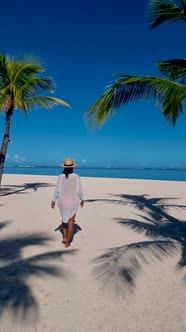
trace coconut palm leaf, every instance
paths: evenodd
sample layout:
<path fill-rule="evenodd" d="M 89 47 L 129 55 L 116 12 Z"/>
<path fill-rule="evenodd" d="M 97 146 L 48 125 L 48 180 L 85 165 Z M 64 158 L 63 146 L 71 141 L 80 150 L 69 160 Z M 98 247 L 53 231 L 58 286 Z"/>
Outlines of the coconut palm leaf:
<path fill-rule="evenodd" d="M 27 80 L 23 86 L 22 84 L 18 90 L 18 92 L 20 92 L 22 97 L 28 97 L 32 95 L 34 96 L 36 93 L 40 93 L 43 91 L 47 91 L 51 93 L 54 93 L 55 91 L 54 83 L 53 79 L 49 77 L 41 78 L 37 78 L 33 77 L 29 82 Z"/>
<path fill-rule="evenodd" d="M 7 86 L 9 83 L 9 79 L 7 63 L 10 62 L 10 58 L 7 54 L 6 56 L 5 54 L 0 52 L 0 83 L 1 87 L 4 83 L 4 86 Z"/>
<path fill-rule="evenodd" d="M 165 22 L 174 22 L 178 20 L 183 20 L 181 21 L 186 22 L 186 0 L 180 0 L 179 3 L 179 7 L 176 3 L 176 1 L 170 0 L 150 0 L 147 12 L 148 18 L 148 22 L 150 25 L 152 29 Z"/>
<path fill-rule="evenodd" d="M 53 108 L 54 106 L 59 104 L 70 108 L 70 105 L 68 104 L 64 101 L 60 99 L 52 97 L 42 96 L 38 96 L 40 97 L 34 97 L 28 98 L 24 100 L 24 103 L 23 108 L 24 106 L 26 110 L 29 110 L 31 108 L 47 108 L 45 109 Z"/>
<path fill-rule="evenodd" d="M 163 76 L 171 80 L 176 80 L 182 84 L 185 85 L 186 83 L 186 59 L 170 59 L 172 60 L 167 60 L 159 63 L 156 65 L 158 68 L 162 76 Z"/>
<path fill-rule="evenodd" d="M 126 106 L 130 102 L 138 101 L 143 99 L 148 100 L 156 100 L 166 120 L 175 126 L 176 121 L 178 117 L 183 111 L 182 104 L 185 100 L 186 96 L 186 91 L 185 87 L 177 82 L 170 81 L 163 78 L 153 77 L 140 77 L 121 74 L 119 79 L 117 79 L 113 85 L 93 104 L 87 112 L 85 116 L 85 121 L 90 121 L 96 126 L 100 126 L 121 107 Z"/>

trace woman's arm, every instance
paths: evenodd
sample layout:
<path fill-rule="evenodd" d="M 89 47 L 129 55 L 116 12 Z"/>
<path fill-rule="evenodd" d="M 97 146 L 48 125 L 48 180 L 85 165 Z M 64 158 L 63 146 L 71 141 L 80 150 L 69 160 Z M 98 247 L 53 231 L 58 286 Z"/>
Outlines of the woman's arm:
<path fill-rule="evenodd" d="M 60 175 L 57 180 L 56 187 L 54 192 L 53 199 L 51 205 L 52 208 L 56 207 L 55 206 L 55 204 L 59 196 L 60 181 Z"/>
<path fill-rule="evenodd" d="M 84 199 L 83 190 L 80 177 L 79 178 L 79 192 L 80 206 L 83 207 L 84 205 Z"/>

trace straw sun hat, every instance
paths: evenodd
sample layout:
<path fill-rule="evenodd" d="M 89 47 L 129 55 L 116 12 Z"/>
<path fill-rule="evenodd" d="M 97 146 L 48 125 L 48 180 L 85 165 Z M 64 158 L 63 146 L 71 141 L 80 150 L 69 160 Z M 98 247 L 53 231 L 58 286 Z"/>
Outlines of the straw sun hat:
<path fill-rule="evenodd" d="M 60 167 L 66 168 L 70 168 L 77 167 L 77 163 L 76 165 L 71 158 L 66 158 L 65 160 L 64 158 L 64 163 L 59 165 L 61 166 Z"/>

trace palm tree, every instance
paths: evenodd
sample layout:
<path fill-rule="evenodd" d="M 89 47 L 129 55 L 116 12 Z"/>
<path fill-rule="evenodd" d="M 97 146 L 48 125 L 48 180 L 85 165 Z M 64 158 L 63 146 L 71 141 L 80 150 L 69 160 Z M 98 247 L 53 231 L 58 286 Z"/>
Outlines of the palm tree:
<path fill-rule="evenodd" d="M 156 100 L 166 120 L 175 125 L 179 116 L 183 111 L 183 107 L 186 97 L 186 89 L 185 85 L 186 81 L 186 59 L 175 59 L 173 60 L 169 60 L 156 64 L 160 72 L 160 77 L 154 77 L 150 76 L 144 77 L 133 76 L 125 74 L 120 74 L 118 78 L 109 88 L 89 109 L 85 115 L 85 120 L 90 120 L 96 126 L 101 126 L 105 121 L 121 107 L 123 107 L 130 102 L 138 101 L 142 99 L 149 100 Z M 173 0 L 152 0 L 149 2 L 148 13 L 148 20 L 152 28 L 166 21 L 175 22 L 173 21 L 180 20 L 186 23 L 186 0 L 180 0 L 180 8 Z"/>
<path fill-rule="evenodd" d="M 152 0 L 149 2 L 148 11 L 148 21 L 151 26 L 152 29 L 165 22 L 174 22 L 180 20 L 182 20 L 185 24 L 186 20 L 186 0 L 179 0 L 180 5 L 178 6 L 175 1 L 171 0 Z"/>
<path fill-rule="evenodd" d="M 45 70 L 40 64 L 38 60 L 26 57 L 22 60 L 18 60 L 3 53 L 0 53 L 0 111 L 4 112 L 6 121 L 4 134 L 0 152 L 0 186 L 2 178 L 4 165 L 9 141 L 11 119 L 15 110 L 18 109 L 22 111 L 26 114 L 32 108 L 44 108 L 48 109 L 58 104 L 69 106 L 66 102 L 60 99 L 49 96 L 45 96 L 44 93 L 54 93 L 54 82 L 52 78 L 48 77 L 41 77 L 41 73 L 45 71 Z"/>

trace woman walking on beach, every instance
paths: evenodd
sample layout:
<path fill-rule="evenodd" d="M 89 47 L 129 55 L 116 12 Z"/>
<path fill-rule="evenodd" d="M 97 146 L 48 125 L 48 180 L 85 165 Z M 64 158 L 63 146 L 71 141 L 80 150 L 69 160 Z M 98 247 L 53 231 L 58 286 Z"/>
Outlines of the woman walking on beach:
<path fill-rule="evenodd" d="M 74 224 L 75 216 L 78 210 L 79 206 L 83 207 L 84 205 L 83 196 L 83 192 L 80 178 L 77 174 L 73 173 L 73 168 L 77 166 L 70 157 L 64 160 L 64 164 L 60 165 L 64 169 L 61 175 L 59 175 L 56 186 L 51 206 L 54 210 L 55 206 L 56 201 L 57 202 L 60 214 L 62 218 L 62 226 L 63 242 L 66 248 L 70 247 L 70 242 L 73 235 L 74 228 Z"/>

